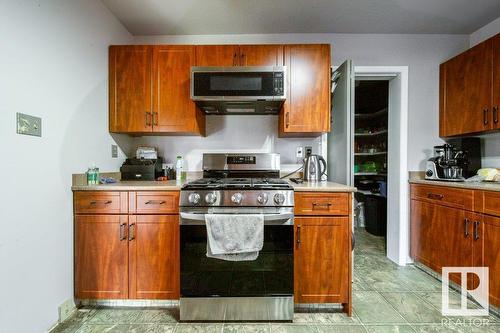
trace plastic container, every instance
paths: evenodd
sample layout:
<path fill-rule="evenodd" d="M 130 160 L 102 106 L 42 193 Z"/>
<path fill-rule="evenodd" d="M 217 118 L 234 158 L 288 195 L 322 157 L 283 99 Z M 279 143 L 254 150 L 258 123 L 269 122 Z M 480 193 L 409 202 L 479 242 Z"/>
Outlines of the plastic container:
<path fill-rule="evenodd" d="M 176 172 L 176 180 L 178 181 L 182 181 L 183 177 L 182 178 L 183 164 L 184 164 L 182 156 L 177 156 L 175 168 Z"/>

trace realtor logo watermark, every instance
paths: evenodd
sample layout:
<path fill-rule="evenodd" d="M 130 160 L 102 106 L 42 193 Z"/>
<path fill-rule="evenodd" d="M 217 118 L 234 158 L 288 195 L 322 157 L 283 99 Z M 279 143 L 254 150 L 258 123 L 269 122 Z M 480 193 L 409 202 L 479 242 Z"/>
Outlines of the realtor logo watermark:
<path fill-rule="evenodd" d="M 445 316 L 489 316 L 489 267 L 442 267 L 442 314 Z M 461 278 L 460 308 L 451 308 L 450 304 L 449 285 L 449 280 L 450 274 L 460 274 Z M 468 289 L 467 277 L 469 273 L 475 276 L 478 283 L 475 289 Z M 468 308 L 468 301 L 467 297 L 468 293 L 479 305 L 479 308 Z"/>

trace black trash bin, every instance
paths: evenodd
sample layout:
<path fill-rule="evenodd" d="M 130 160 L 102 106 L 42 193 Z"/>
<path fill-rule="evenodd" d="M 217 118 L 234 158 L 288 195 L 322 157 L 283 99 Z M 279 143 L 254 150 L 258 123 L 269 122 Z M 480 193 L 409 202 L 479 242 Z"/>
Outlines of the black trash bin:
<path fill-rule="evenodd" d="M 365 225 L 366 231 L 373 235 L 380 236 L 386 236 L 387 224 L 387 199 L 379 194 L 365 194 L 364 206 L 365 212 Z"/>

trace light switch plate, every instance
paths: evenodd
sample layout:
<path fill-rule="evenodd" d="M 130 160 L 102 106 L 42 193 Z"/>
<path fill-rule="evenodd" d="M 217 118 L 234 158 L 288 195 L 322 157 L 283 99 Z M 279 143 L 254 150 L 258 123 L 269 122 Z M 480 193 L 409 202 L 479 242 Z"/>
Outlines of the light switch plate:
<path fill-rule="evenodd" d="M 296 149 L 296 158 L 303 158 L 303 148 L 302 146 L 298 146 Z"/>
<path fill-rule="evenodd" d="M 111 147 L 111 154 L 112 158 L 117 158 L 118 156 L 118 149 L 117 145 L 112 144 Z"/>
<path fill-rule="evenodd" d="M 17 133 L 19 134 L 28 135 L 41 137 L 42 125 L 42 118 L 20 113 L 16 113 Z"/>

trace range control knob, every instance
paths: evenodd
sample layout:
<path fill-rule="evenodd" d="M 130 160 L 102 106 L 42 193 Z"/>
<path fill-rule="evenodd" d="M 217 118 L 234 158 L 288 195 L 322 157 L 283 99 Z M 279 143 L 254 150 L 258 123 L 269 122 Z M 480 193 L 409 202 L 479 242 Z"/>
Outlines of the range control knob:
<path fill-rule="evenodd" d="M 238 192 L 239 193 L 234 193 L 231 197 L 231 201 L 235 204 L 241 204 L 242 200 L 243 200 L 243 196 L 242 194 Z"/>
<path fill-rule="evenodd" d="M 216 194 L 211 192 L 205 195 L 205 200 L 208 204 L 212 204 L 216 202 L 217 198 Z"/>
<path fill-rule="evenodd" d="M 285 195 L 282 193 L 276 193 L 274 196 L 274 202 L 278 205 L 282 205 L 285 201 Z"/>
<path fill-rule="evenodd" d="M 268 199 L 268 194 L 263 192 L 264 193 L 260 193 L 257 197 L 257 201 L 258 203 L 263 205 L 267 203 Z"/>
<path fill-rule="evenodd" d="M 429 168 L 426 172 L 426 176 L 428 177 L 432 177 L 433 175 L 433 171 L 430 169 Z"/>
<path fill-rule="evenodd" d="M 193 204 L 197 204 L 199 203 L 201 198 L 199 194 L 197 193 L 191 193 L 190 195 L 189 193 L 188 199 L 189 203 Z"/>

